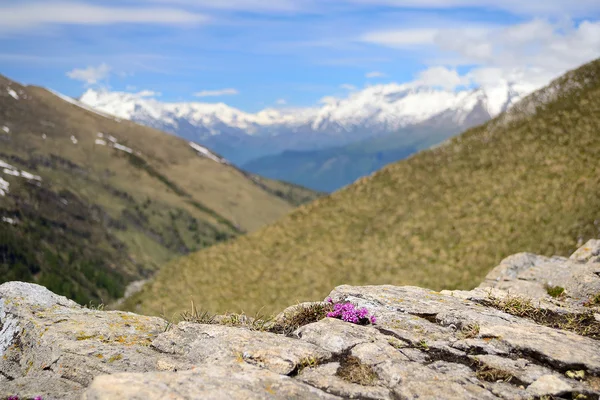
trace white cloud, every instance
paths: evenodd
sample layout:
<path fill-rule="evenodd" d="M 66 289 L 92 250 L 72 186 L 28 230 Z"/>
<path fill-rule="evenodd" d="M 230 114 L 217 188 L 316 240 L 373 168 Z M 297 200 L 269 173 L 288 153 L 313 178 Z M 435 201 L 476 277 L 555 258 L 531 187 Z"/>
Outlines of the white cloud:
<path fill-rule="evenodd" d="M 284 99 L 278 99 L 276 102 L 277 105 L 286 105 L 287 103 L 288 102 Z"/>
<path fill-rule="evenodd" d="M 506 11 L 511 13 L 530 16 L 538 15 L 549 16 L 563 16 L 567 15 L 572 16 L 586 17 L 595 12 L 600 12 L 600 3 L 596 0 L 576 0 L 572 1 L 560 0 L 504 0 L 500 1 L 496 0 L 346 0 L 350 3 L 371 6 L 382 5 L 401 8 L 433 9 L 473 8 L 477 9 Z"/>
<path fill-rule="evenodd" d="M 386 76 L 386 74 L 382 72 L 378 71 L 372 71 L 365 74 L 366 79 L 367 78 L 381 78 Z"/>
<path fill-rule="evenodd" d="M 162 94 L 163 93 L 150 90 L 143 90 L 135 94 L 138 97 L 158 97 L 162 95 Z"/>
<path fill-rule="evenodd" d="M 82 81 L 89 85 L 95 84 L 109 77 L 111 71 L 111 67 L 105 63 L 103 63 L 95 67 L 93 66 L 88 66 L 87 68 L 79 69 L 76 68 L 66 73 L 67 76 L 72 79 Z"/>
<path fill-rule="evenodd" d="M 171 7 L 127 7 L 105 6 L 63 1 L 51 1 L 23 4 L 14 4 L 0 3 L 0 32 L 26 31 L 46 25 L 59 24 L 86 25 L 103 25 L 119 23 L 148 24 L 162 24 L 173 25 L 205 23 L 209 18 L 205 15 Z"/>
<path fill-rule="evenodd" d="M 439 33 L 439 29 L 407 29 L 391 30 L 370 32 L 361 36 L 359 40 L 363 42 L 377 44 L 392 47 L 403 47 L 434 44 L 436 35 Z"/>
<path fill-rule="evenodd" d="M 441 87 L 448 90 L 452 90 L 460 86 L 468 85 L 470 80 L 466 77 L 460 75 L 456 70 L 452 70 L 441 66 L 436 67 L 432 67 L 419 73 L 416 81 L 421 84 L 433 87 Z"/>
<path fill-rule="evenodd" d="M 339 86 L 341 90 L 342 89 L 350 91 L 353 91 L 357 89 L 356 86 L 355 86 L 351 84 L 343 84 Z"/>
<path fill-rule="evenodd" d="M 524 23 L 507 26 L 494 26 L 442 27 L 435 29 L 406 29 L 372 32 L 362 35 L 361 39 L 370 38 L 372 43 L 392 48 L 406 48 L 406 46 L 420 44 L 414 51 L 428 57 L 431 68 L 419 74 L 417 80 L 436 86 L 451 88 L 471 82 L 483 86 L 497 84 L 505 80 L 527 82 L 535 89 L 543 85 L 553 78 L 584 63 L 600 57 L 600 21 L 584 21 L 577 24 L 570 22 L 554 23 L 541 19 L 534 19 Z M 455 70 L 447 68 L 448 65 L 469 67 L 470 72 L 461 77 Z"/>
<path fill-rule="evenodd" d="M 333 96 L 326 96 L 322 98 L 321 98 L 319 102 L 320 104 L 327 105 L 333 105 L 335 104 L 340 100 Z"/>
<path fill-rule="evenodd" d="M 262 12 L 298 12 L 317 5 L 316 1 L 312 0 L 277 0 L 273 1 L 257 0 L 145 0 L 151 3 L 178 4 L 208 9 L 239 11 Z"/>
<path fill-rule="evenodd" d="M 483 10 L 504 11 L 521 15 L 534 16 L 532 15 L 586 17 L 592 13 L 600 11 L 600 3 L 596 0 L 575 0 L 571 1 L 561 0 L 504 0 L 500 1 L 496 0 L 327 0 L 277 0 L 273 1 L 255 0 L 140 0 L 140 3 L 166 4 L 170 5 L 174 4 L 197 8 L 230 11 L 244 11 L 256 13 L 323 13 L 347 10 L 354 10 L 360 7 L 372 7 L 385 6 L 406 9 L 418 9 L 443 10 L 457 8 L 470 8 Z"/>
<path fill-rule="evenodd" d="M 225 88 L 227 89 L 213 90 L 205 90 L 198 92 L 194 93 L 193 95 L 197 97 L 214 97 L 228 95 L 235 95 L 239 94 L 239 90 L 232 88 Z"/>

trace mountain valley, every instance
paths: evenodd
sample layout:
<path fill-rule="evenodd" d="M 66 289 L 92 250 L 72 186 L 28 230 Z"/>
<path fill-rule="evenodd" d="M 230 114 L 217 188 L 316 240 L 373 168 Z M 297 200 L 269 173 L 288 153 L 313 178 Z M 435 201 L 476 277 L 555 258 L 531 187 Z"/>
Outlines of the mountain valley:
<path fill-rule="evenodd" d="M 313 200 L 318 194 L 300 187 L 270 180 L 240 170 L 221 157 L 202 146 L 150 128 L 99 113 L 72 99 L 38 87 L 22 85 L 0 76 L 0 245 L 0 282 L 19 280 L 39 283 L 82 304 L 92 301 L 109 303 L 122 296 L 126 285 L 135 280 L 146 279 L 167 262 L 177 257 L 255 230 L 287 213 L 299 204 Z"/>

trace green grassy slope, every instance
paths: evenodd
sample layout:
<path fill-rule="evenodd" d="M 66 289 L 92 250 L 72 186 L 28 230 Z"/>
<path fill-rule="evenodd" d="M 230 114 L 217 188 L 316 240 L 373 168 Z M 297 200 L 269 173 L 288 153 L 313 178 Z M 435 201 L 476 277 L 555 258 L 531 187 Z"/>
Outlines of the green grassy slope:
<path fill-rule="evenodd" d="M 130 281 L 151 276 L 160 266 L 176 257 L 256 229 L 291 211 L 298 202 L 272 192 L 238 169 L 200 156 L 183 140 L 156 130 L 97 114 L 74 105 L 41 88 L 25 87 L 0 76 L 0 160 L 12 168 L 0 167 L 0 177 L 9 184 L 8 194 L 0 197 L 0 282 L 16 279 L 37 282 L 83 303 L 91 300 L 108 302 L 122 295 L 125 285 Z M 109 134 L 121 145 L 132 149 L 131 153 L 109 146 Z M 25 171 L 41 177 L 41 182 L 13 175 Z M 99 132 L 106 144 L 97 143 Z"/>
<path fill-rule="evenodd" d="M 379 284 L 418 285 L 434 289 L 474 287 L 505 256 L 522 251 L 544 254 L 568 254 L 576 248 L 577 243 L 599 235 L 600 221 L 600 61 L 595 61 L 563 76 L 548 87 L 530 96 L 509 112 L 482 126 L 472 129 L 440 146 L 391 165 L 343 190 L 304 206 L 273 224 L 254 233 L 178 260 L 158 275 L 155 281 L 128 302 L 128 307 L 147 313 L 174 312 L 187 308 L 191 296 L 198 306 L 214 311 L 241 310 L 251 313 L 264 306 L 263 311 L 270 312 L 299 301 L 321 299 L 335 286 L 341 284 Z"/>

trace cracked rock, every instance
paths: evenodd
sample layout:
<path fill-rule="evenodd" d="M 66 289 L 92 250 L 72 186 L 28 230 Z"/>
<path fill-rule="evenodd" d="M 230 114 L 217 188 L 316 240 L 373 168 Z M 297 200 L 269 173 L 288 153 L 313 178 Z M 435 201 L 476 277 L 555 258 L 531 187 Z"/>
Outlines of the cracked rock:
<path fill-rule="evenodd" d="M 435 291 L 414 287 L 378 286 L 338 286 L 328 296 L 336 302 L 352 302 L 378 317 L 375 325 L 361 326 L 330 318 L 281 330 L 292 335 L 253 330 L 248 325 L 240 327 L 184 322 L 172 326 L 162 319 L 121 312 L 90 310 L 34 284 L 11 282 L 0 285 L 0 398 L 16 395 L 29 399 L 40 394 L 45 399 L 197 399 L 323 399 L 346 398 L 379 399 L 520 399 L 585 396 L 589 399 L 600 399 L 600 340 L 597 317 L 600 306 L 589 299 L 600 292 L 596 242 L 588 242 L 570 258 L 550 258 L 523 253 L 508 258 L 492 271 L 481 287 L 470 291 Z M 565 294 L 555 298 L 547 295 L 546 284 L 564 286 Z M 512 299 L 511 307 L 501 306 Z M 279 315 L 280 326 L 286 321 Z"/>

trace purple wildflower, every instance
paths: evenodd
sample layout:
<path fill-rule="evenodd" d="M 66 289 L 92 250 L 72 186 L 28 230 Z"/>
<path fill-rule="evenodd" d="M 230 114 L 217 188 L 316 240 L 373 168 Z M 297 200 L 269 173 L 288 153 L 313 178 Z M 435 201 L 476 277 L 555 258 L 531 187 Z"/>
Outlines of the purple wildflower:
<path fill-rule="evenodd" d="M 348 302 L 346 303 L 335 303 L 333 311 L 328 313 L 326 317 L 342 319 L 343 321 L 361 325 L 374 324 L 376 320 L 374 316 L 369 316 L 369 311 L 365 308 L 358 308 L 353 304 Z"/>
<path fill-rule="evenodd" d="M 41 396 L 37 396 L 33 399 L 36 400 L 43 400 Z"/>
<path fill-rule="evenodd" d="M 20 396 L 12 395 L 14 396 L 9 396 L 7 400 L 20 400 L 19 397 Z"/>

